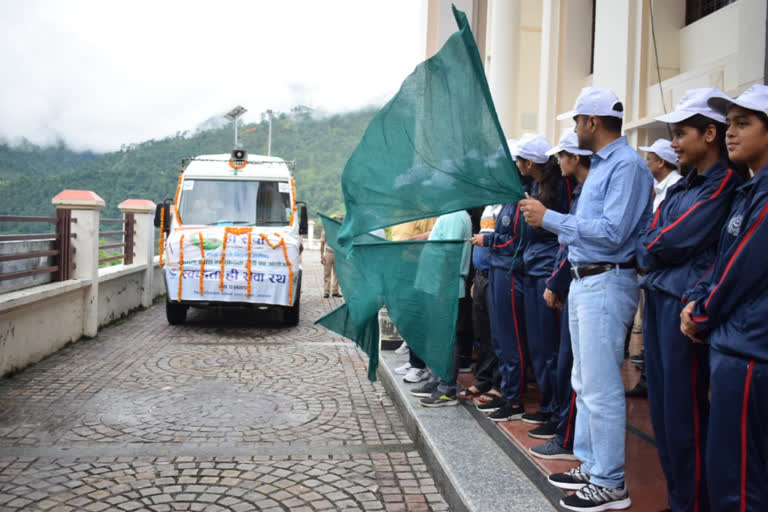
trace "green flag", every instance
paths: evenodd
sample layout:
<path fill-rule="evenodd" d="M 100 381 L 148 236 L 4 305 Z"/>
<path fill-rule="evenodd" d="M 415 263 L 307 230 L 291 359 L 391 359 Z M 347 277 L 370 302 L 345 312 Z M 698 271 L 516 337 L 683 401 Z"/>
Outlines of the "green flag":
<path fill-rule="evenodd" d="M 378 360 L 378 312 L 382 305 L 386 305 L 391 320 L 414 352 L 420 356 L 434 373 L 446 380 L 450 378 L 458 307 L 458 284 L 465 241 L 431 241 L 389 242 L 371 235 L 358 236 L 351 247 L 345 250 L 337 241 L 339 222 L 321 215 L 327 242 L 335 250 L 335 267 L 346 304 L 319 319 L 316 323 L 355 341 L 369 357 L 368 378 L 374 381 Z"/>
<path fill-rule="evenodd" d="M 511 157 L 495 111 L 479 54 L 465 14 L 453 8 L 458 28 L 436 55 L 419 65 L 404 82 L 396 96 L 380 110 L 369 125 L 361 141 L 346 164 L 341 178 L 346 214 L 339 239 L 342 246 L 350 245 L 354 237 L 377 228 L 479 206 L 511 202 L 524 197 L 516 168 Z"/>

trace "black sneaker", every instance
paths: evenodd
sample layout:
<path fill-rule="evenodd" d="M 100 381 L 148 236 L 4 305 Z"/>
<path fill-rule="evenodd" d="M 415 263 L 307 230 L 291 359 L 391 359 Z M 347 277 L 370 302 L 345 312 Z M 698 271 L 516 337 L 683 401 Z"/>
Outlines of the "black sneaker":
<path fill-rule="evenodd" d="M 428 382 L 423 385 L 416 388 L 410 390 L 410 395 L 421 398 L 426 398 L 431 397 L 433 393 L 437 390 L 439 383 L 436 379 Z"/>
<path fill-rule="evenodd" d="M 616 488 L 601 487 L 595 484 L 587 484 L 575 493 L 560 500 L 560 503 L 564 508 L 575 511 L 583 511 L 596 512 L 610 510 L 626 509 L 631 506 L 631 500 L 628 495 L 626 484 L 622 482 L 621 486 Z"/>
<path fill-rule="evenodd" d="M 435 392 L 432 396 L 425 398 L 420 399 L 420 404 L 425 407 L 434 407 L 453 406 L 458 405 L 458 400 L 455 395 L 437 394 L 440 392 Z"/>
<path fill-rule="evenodd" d="M 542 424 L 527 433 L 529 436 L 534 438 L 541 439 L 551 439 L 555 438 L 556 432 L 556 426 L 552 421 L 548 421 Z"/>
<path fill-rule="evenodd" d="M 539 411 L 532 413 L 527 413 L 522 416 L 522 421 L 532 424 L 543 424 L 549 421 L 552 415 L 551 413 L 546 413 Z"/>
<path fill-rule="evenodd" d="M 327 298 L 325 299 L 329 298 L 329 294 L 328 293 L 324 293 L 323 298 Z"/>
<path fill-rule="evenodd" d="M 563 489 L 576 490 L 580 489 L 589 483 L 589 475 L 578 466 L 564 473 L 553 473 L 548 476 L 548 481 L 555 486 Z"/>
<path fill-rule="evenodd" d="M 490 420 L 499 422 L 500 421 L 516 420 L 521 418 L 525 412 L 523 406 L 520 405 L 514 406 L 508 403 L 488 415 Z"/>
<path fill-rule="evenodd" d="M 484 403 L 477 404 L 476 407 L 478 410 L 486 414 L 489 414 L 499 409 L 504 406 L 507 402 L 504 398 L 499 396 L 495 396 L 491 401 Z"/>

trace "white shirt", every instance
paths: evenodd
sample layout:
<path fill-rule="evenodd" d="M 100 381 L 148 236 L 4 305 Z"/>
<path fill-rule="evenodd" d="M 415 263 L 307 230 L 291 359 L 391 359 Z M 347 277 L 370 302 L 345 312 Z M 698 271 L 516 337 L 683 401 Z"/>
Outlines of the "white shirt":
<path fill-rule="evenodd" d="M 653 203 L 653 212 L 655 212 L 665 197 L 667 191 L 671 186 L 683 177 L 675 170 L 669 173 L 661 182 L 654 181 L 654 185 L 655 195 Z"/>

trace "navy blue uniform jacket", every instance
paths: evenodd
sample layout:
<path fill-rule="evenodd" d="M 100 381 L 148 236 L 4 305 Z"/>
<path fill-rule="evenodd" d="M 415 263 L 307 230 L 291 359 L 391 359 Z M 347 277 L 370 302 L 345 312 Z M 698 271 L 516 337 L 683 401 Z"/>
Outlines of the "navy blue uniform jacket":
<path fill-rule="evenodd" d="M 727 160 L 720 160 L 702 174 L 693 171 L 668 189 L 666 198 L 658 208 L 652 222 L 639 239 L 637 250 L 638 267 L 647 271 L 643 284 L 646 289 L 656 292 L 663 292 L 679 299 L 712 269 L 715 259 L 717 244 L 721 228 L 727 217 L 737 188 L 743 183 L 742 179 L 729 167 Z"/>
<path fill-rule="evenodd" d="M 556 257 L 554 267 L 550 276 L 546 282 L 547 289 L 558 295 L 564 297 L 569 289 L 572 277 L 570 271 L 571 265 L 568 259 L 568 252 L 567 245 L 560 245 Z M 571 200 L 570 213 L 574 214 L 576 210 L 578 199 L 582 189 L 582 184 L 578 184 L 573 191 Z"/>
<path fill-rule="evenodd" d="M 710 332 L 709 340 L 712 347 L 722 352 L 768 363 L 768 267 L 766 259 L 768 248 L 768 168 L 766 165 L 755 177 L 738 188 L 731 209 L 731 213 L 721 232 L 715 265 L 709 276 L 686 295 L 687 301 L 696 301 L 693 318 L 702 329 Z"/>
<path fill-rule="evenodd" d="M 519 202 L 504 204 L 497 217 L 494 233 L 484 233 L 484 246 L 489 247 L 488 262 L 490 266 L 520 273 L 523 269 L 523 254 L 526 242 L 521 235 L 525 225 Z"/>
<path fill-rule="evenodd" d="M 526 243 L 523 259 L 526 274 L 536 277 L 549 277 L 554 265 L 559 246 L 556 234 L 542 228 L 533 228 L 526 223 L 523 235 Z M 557 183 L 555 204 L 550 209 L 562 213 L 569 211 L 571 198 L 570 181 L 566 179 L 560 179 Z M 539 186 L 538 182 L 533 182 L 531 196 L 535 198 Z"/>

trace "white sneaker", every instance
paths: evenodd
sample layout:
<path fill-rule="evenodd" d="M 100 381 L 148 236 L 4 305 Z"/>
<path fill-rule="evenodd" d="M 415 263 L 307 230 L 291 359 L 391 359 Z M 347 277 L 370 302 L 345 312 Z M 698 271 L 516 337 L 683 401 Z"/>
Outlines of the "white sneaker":
<path fill-rule="evenodd" d="M 408 362 L 394 369 L 394 373 L 398 375 L 403 375 L 407 374 L 410 369 L 412 368 L 410 362 Z"/>
<path fill-rule="evenodd" d="M 411 351 L 410 350 L 406 342 L 404 340 L 400 347 L 399 347 L 393 352 L 398 355 L 403 355 L 407 354 Z"/>
<path fill-rule="evenodd" d="M 430 372 L 427 368 L 421 369 L 415 368 L 411 368 L 408 372 L 403 379 L 406 383 L 416 383 L 421 381 L 426 380 L 430 377 Z"/>

